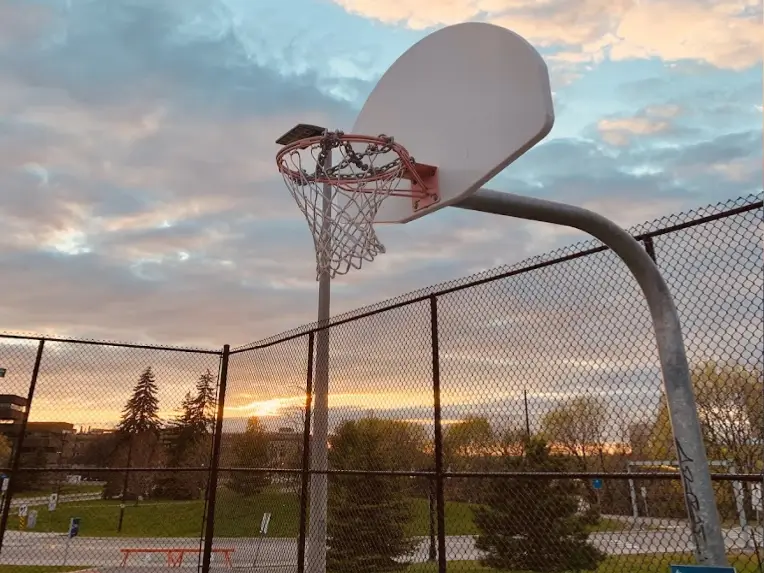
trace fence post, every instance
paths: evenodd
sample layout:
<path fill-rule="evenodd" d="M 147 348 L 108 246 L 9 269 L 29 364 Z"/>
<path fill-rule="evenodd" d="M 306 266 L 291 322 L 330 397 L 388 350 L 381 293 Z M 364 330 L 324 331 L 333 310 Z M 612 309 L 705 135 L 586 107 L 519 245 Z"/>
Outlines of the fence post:
<path fill-rule="evenodd" d="M 222 439 L 224 412 L 230 351 L 230 347 L 227 343 L 223 348 L 220 372 L 220 378 L 216 420 L 210 473 L 208 489 L 209 494 L 202 565 L 202 573 L 209 573 L 211 562 L 212 549 L 214 538 L 216 500 L 220 454 Z"/>
<path fill-rule="evenodd" d="M 644 246 L 647 253 L 653 261 L 657 263 L 656 255 L 655 251 L 654 242 L 652 236 L 648 236 L 643 239 Z"/>
<path fill-rule="evenodd" d="M 314 359 L 314 350 L 315 332 L 310 332 L 308 338 L 308 358 L 306 378 L 306 394 L 302 460 L 301 477 L 298 554 L 298 562 L 297 567 L 298 573 L 305 573 L 305 557 L 306 547 L 308 496 L 310 477 L 310 438 Z"/>
<path fill-rule="evenodd" d="M 443 456 L 441 405 L 440 369 L 438 323 L 437 296 L 433 294 L 430 298 L 431 332 L 433 391 L 434 421 L 434 445 L 436 481 L 436 509 L 438 552 L 438 573 L 446 573 L 445 505 L 444 496 Z"/>
<path fill-rule="evenodd" d="M 45 344 L 45 339 L 40 339 L 34 364 L 27 397 L 26 408 L 19 429 L 19 434 L 15 442 L 12 457 L 8 488 L 5 495 L 0 520 L 0 553 L 1 555 L 4 540 L 4 536 L 7 528 L 14 487 L 21 463 L 21 459 L 22 449 L 31 408 L 35 392 Z"/>

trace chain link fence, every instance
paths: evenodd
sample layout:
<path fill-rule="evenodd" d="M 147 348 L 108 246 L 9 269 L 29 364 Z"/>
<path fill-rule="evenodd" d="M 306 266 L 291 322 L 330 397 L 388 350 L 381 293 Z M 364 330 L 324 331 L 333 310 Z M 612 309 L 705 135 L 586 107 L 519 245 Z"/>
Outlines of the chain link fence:
<path fill-rule="evenodd" d="M 217 351 L 6 336 L 0 338 L 0 367 L 5 369 L 0 407 L 0 460 L 3 466 L 0 565 L 107 569 L 185 567 L 314 573 L 323 570 L 323 547 L 327 571 L 338 573 L 369 571 L 441 572 L 538 571 L 658 572 L 695 559 L 650 316 L 638 286 L 620 260 L 597 242 L 588 242 L 336 317 L 329 326 L 328 469 L 316 466 L 313 433 L 322 413 L 314 407 L 318 342 L 327 332 L 314 324 L 254 344 Z M 764 221 L 760 195 L 658 220 L 632 230 L 662 270 L 679 309 L 730 562 L 739 571 L 764 573 L 762 485 L 764 472 Z M 317 500 L 322 480 L 327 482 L 325 528 Z"/>

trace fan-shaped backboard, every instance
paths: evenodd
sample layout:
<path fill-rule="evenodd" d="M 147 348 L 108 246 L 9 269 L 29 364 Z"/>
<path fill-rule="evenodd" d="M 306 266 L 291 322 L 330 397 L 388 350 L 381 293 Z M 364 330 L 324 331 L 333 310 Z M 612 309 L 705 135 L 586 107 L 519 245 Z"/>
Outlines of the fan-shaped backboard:
<path fill-rule="evenodd" d="M 406 222 L 448 205 L 458 202 L 478 189 L 547 135 L 555 122 L 547 65 L 541 56 L 524 38 L 505 28 L 485 23 L 469 22 L 442 28 L 422 39 L 399 57 L 382 77 L 367 99 L 354 125 L 352 133 L 371 135 L 387 134 L 405 147 L 416 161 L 437 166 L 441 199 L 436 205 L 414 212 L 411 199 L 403 197 L 387 197 L 376 219 L 377 222 Z"/>

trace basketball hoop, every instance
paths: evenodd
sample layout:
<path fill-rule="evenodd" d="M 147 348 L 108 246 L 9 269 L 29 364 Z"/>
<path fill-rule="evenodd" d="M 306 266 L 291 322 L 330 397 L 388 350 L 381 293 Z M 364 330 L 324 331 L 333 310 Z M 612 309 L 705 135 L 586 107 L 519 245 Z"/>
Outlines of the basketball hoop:
<path fill-rule="evenodd" d="M 283 147 L 277 155 L 277 164 L 286 185 L 309 224 L 315 245 L 318 276 L 327 271 L 331 277 L 347 273 L 352 268 L 361 268 L 363 261 L 371 261 L 386 250 L 376 235 L 373 226 L 381 205 L 390 196 L 411 198 L 413 210 L 419 210 L 438 202 L 437 167 L 416 163 L 404 147 L 386 135 L 372 136 L 345 134 L 340 131 L 326 131 L 321 135 L 300 139 Z M 340 155 L 337 161 L 332 161 L 333 150 L 338 150 Z"/>

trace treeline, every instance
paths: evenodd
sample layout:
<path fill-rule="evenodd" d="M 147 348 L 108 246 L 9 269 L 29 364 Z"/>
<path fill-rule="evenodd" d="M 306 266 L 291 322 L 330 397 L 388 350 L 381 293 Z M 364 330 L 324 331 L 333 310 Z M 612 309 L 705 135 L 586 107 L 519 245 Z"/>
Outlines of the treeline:
<path fill-rule="evenodd" d="M 685 517 L 686 509 L 679 481 L 639 479 L 639 471 L 672 471 L 672 467 L 659 462 L 676 462 L 676 455 L 666 399 L 662 397 L 654 414 L 642 423 L 618 419 L 605 400 L 596 396 L 580 396 L 564 402 L 541 417 L 537 433 L 548 442 L 553 452 L 560 456 L 561 467 L 570 472 L 601 472 L 605 475 L 615 472 L 634 471 L 639 513 L 657 517 Z M 740 473 L 759 474 L 764 470 L 764 377 L 760 369 L 741 365 L 704 362 L 692 369 L 692 377 L 699 417 L 709 460 L 720 463 L 712 467 L 713 472 L 725 473 L 733 470 Z M 520 421 L 519 427 L 495 428 L 486 417 L 472 416 L 444 428 L 444 462 L 449 471 L 500 471 L 504 454 L 518 451 L 528 427 Z M 630 515 L 633 510 L 628 480 L 605 479 L 601 489 L 595 490 L 589 482 L 584 493 L 587 502 L 598 505 L 604 514 Z M 737 516 L 732 482 L 716 482 L 717 500 L 721 514 L 730 518 Z M 478 502 L 478 492 L 469 480 L 449 480 L 447 494 L 452 500 Z M 743 487 L 744 507 L 749 514 L 755 514 L 750 490 Z M 622 404 L 638 410 L 644 409 L 644 403 Z M 642 487 L 648 502 L 642 499 Z"/>

